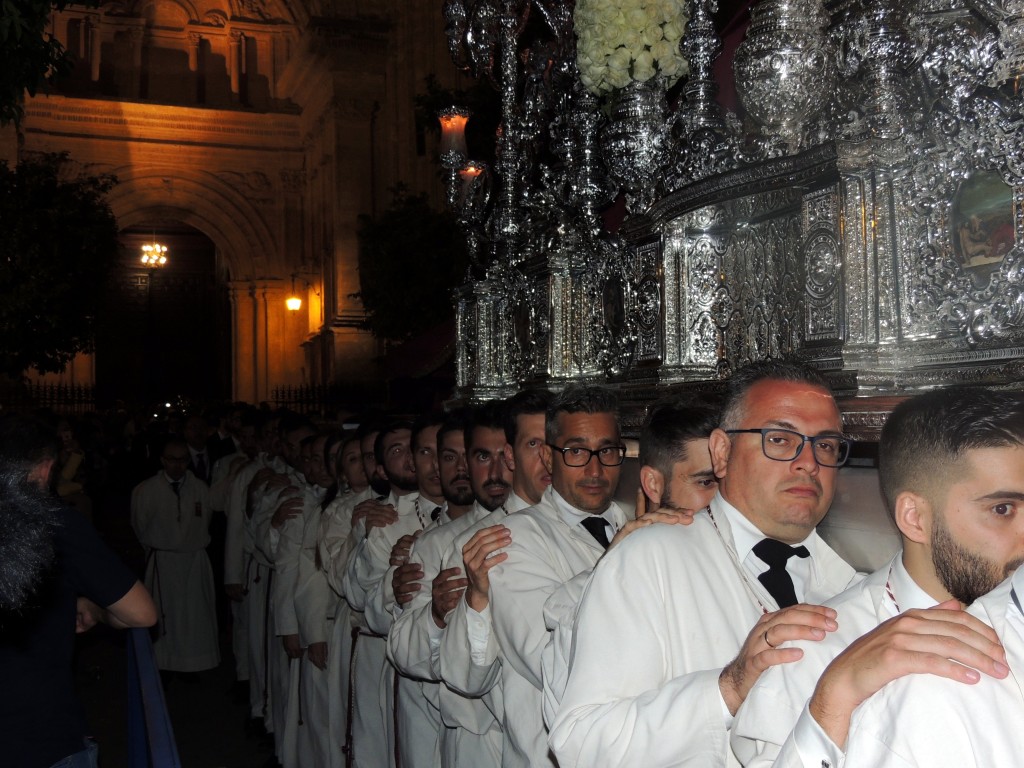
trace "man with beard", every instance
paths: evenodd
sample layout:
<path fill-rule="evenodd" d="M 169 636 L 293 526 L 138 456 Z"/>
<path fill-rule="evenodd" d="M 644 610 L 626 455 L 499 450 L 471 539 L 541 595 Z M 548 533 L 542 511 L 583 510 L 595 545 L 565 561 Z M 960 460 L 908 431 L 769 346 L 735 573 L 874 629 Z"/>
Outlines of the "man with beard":
<path fill-rule="evenodd" d="M 854 708 L 895 679 L 923 672 L 963 683 L 978 683 L 980 670 L 1005 679 L 1005 660 L 994 631 L 961 608 L 995 587 L 1024 560 L 1024 401 L 1019 395 L 980 389 L 954 388 L 927 393 L 899 404 L 887 421 L 880 440 L 880 480 L 890 513 L 901 533 L 903 548 L 890 563 L 825 604 L 837 611 L 838 629 L 820 642 L 794 642 L 804 656 L 798 664 L 776 666 L 761 676 L 739 713 L 731 735 L 734 752 L 747 765 L 840 766 Z M 941 681 L 948 700 L 960 699 L 960 689 Z M 981 765 L 1012 764 L 1018 759 L 979 761 Z M 1003 684 L 989 678 L 984 687 L 1001 690 Z M 936 737 L 944 756 L 946 733 Z M 914 720 L 901 717 L 897 731 Z M 962 766 L 968 763 L 958 759 L 943 764 Z M 884 759 L 862 765 L 883 765 Z"/>
<path fill-rule="evenodd" d="M 446 729 L 442 734 L 442 759 L 444 766 L 500 766 L 502 735 L 500 725 L 502 701 L 498 661 L 491 629 L 487 575 L 491 562 L 501 562 L 505 556 L 497 551 L 508 542 L 503 522 L 510 512 L 521 510 L 533 503 L 516 492 L 536 490 L 538 500 L 548 473 L 536 459 L 543 445 L 544 408 L 551 397 L 545 392 L 523 392 L 506 402 L 490 401 L 476 409 L 466 435 L 470 480 L 477 507 L 488 512 L 456 537 L 443 556 L 443 568 L 437 580 L 450 579 L 447 586 L 448 608 L 440 641 L 432 659 L 434 676 L 446 683 L 438 688 L 441 714 Z M 509 443 L 524 449 L 516 454 L 514 473 L 508 460 Z M 477 554 L 467 560 L 463 557 L 468 548 Z M 471 593 L 478 601 L 470 607 Z"/>
<path fill-rule="evenodd" d="M 342 591 L 354 611 L 362 612 L 360 629 L 354 652 L 352 685 L 355 689 L 350 756 L 354 765 L 381 768 L 394 764 L 393 678 L 386 657 L 386 632 L 389 626 L 383 619 L 382 607 L 386 596 L 379 587 L 390 563 L 391 550 L 399 537 L 428 521 L 436 505 L 420 498 L 417 487 L 412 441 L 414 424 L 402 420 L 382 428 L 375 441 L 376 474 L 390 483 L 391 491 L 384 505 L 391 507 L 396 515 L 395 522 L 382 526 L 371 525 L 372 517 L 355 523 L 352 535 L 360 539 L 348 560 Z M 360 536 L 360 526 L 367 526 L 365 536 Z M 377 504 L 372 499 L 363 504 Z M 378 512 L 376 505 L 371 512 Z"/>
<path fill-rule="evenodd" d="M 609 390 L 592 386 L 570 386 L 556 396 L 547 410 L 544 461 L 553 481 L 537 505 L 508 516 L 504 523 L 510 538 L 503 561 L 492 568 L 489 575 L 492 628 L 499 649 L 504 709 L 503 765 L 538 768 L 555 764 L 548 751 L 546 733 L 542 717 L 542 652 L 551 638 L 546 623 L 547 602 L 551 599 L 569 611 L 576 603 L 570 598 L 558 598 L 566 583 L 591 570 L 626 521 L 625 513 L 612 500 L 626 452 L 619 432 L 617 399 Z"/>
<path fill-rule="evenodd" d="M 439 518 L 413 545 L 406 562 L 392 569 L 393 586 L 399 610 L 388 639 L 388 655 L 402 676 L 398 691 L 399 761 L 403 768 L 414 768 L 453 764 L 442 756 L 456 747 L 455 734 L 443 725 L 440 712 L 439 683 L 432 663 L 449 608 L 460 596 L 465 584 L 458 568 L 441 571 L 443 554 L 457 535 L 489 512 L 475 501 L 467 463 L 466 434 L 471 423 L 469 413 L 449 415 L 439 431 L 437 449 L 441 486 L 447 505 Z M 416 711 L 420 716 L 414 719 L 402 716 L 405 711 Z M 408 722 L 411 727 L 403 729 L 402 722 Z"/>

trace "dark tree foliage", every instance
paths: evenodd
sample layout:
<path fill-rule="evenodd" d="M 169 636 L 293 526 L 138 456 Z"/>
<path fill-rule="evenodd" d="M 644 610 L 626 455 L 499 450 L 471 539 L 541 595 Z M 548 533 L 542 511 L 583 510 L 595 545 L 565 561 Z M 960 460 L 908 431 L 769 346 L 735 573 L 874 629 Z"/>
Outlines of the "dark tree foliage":
<path fill-rule="evenodd" d="M 26 89 L 30 95 L 35 95 L 40 88 L 53 82 L 71 70 L 71 60 L 63 45 L 47 31 L 51 10 L 63 10 L 69 3 L 64 0 L 0 0 L 0 126 L 20 120 L 22 113 L 22 97 Z M 93 8 L 98 4 L 96 0 L 88 0 L 76 4 Z"/>
<path fill-rule="evenodd" d="M 401 187 L 394 191 L 394 201 L 376 220 L 363 216 L 360 223 L 359 240 L 360 297 L 368 315 L 368 328 L 379 338 L 397 341 L 405 340 L 444 321 L 454 315 L 452 291 L 464 277 L 468 261 L 462 237 L 452 216 L 431 209 L 425 195 L 413 195 Z"/>
<path fill-rule="evenodd" d="M 48 154 L 24 158 L 14 169 L 0 162 L 0 372 L 15 377 L 31 366 L 45 372 L 60 371 L 78 352 L 91 351 L 96 312 L 109 275 L 118 258 L 117 222 L 104 197 L 116 181 L 112 176 L 80 176 L 68 179 L 61 171 L 68 166 L 67 154 Z"/>

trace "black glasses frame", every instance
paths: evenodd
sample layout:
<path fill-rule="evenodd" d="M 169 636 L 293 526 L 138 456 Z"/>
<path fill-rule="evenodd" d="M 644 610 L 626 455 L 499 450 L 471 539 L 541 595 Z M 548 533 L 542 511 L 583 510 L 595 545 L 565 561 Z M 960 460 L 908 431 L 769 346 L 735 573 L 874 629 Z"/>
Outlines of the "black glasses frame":
<path fill-rule="evenodd" d="M 586 466 L 596 457 L 599 463 L 603 466 L 610 467 L 619 466 L 623 463 L 626 456 L 626 445 L 621 445 L 607 446 L 594 450 L 579 446 L 560 447 L 550 443 L 546 443 L 552 450 L 561 453 L 563 462 L 568 466 L 577 468 Z M 570 451 L 587 452 L 588 456 L 585 462 L 578 464 L 574 464 L 569 461 L 568 456 Z M 617 449 L 619 452 L 618 461 L 609 462 L 602 456 L 602 452 L 611 449 Z"/>
<path fill-rule="evenodd" d="M 761 435 L 761 443 L 762 451 L 766 458 L 776 461 L 785 462 L 795 461 L 801 454 L 805 445 L 810 442 L 812 446 L 812 455 L 817 463 L 822 467 L 837 468 L 843 466 L 849 457 L 853 441 L 839 434 L 830 434 L 814 436 L 810 436 L 788 429 L 771 427 L 773 428 L 760 428 L 723 430 L 728 434 L 741 434 L 748 433 Z M 786 459 L 770 456 L 767 450 L 766 439 L 769 433 L 784 433 L 801 439 L 801 441 L 792 457 Z M 815 447 L 819 440 L 838 440 L 840 444 L 836 464 L 822 462 L 816 454 Z"/>

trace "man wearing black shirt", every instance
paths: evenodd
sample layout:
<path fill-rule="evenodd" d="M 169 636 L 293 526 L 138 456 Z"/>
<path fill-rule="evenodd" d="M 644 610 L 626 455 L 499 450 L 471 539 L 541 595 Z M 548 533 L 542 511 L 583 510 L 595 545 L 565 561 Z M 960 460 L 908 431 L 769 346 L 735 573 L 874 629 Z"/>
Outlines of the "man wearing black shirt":
<path fill-rule="evenodd" d="M 84 714 L 73 690 L 72 659 L 75 631 L 84 631 L 101 620 L 116 628 L 152 626 L 157 613 L 146 589 L 99 538 L 92 525 L 73 508 L 57 506 L 52 533 L 54 564 L 20 612 L 0 614 L 0 676 L 5 694 L 0 699 L 0 741 L 3 745 L 3 763 L 14 768 L 43 768 L 56 765 L 72 768 L 95 765 L 95 747 L 88 742 Z M 55 436 L 48 433 L 46 426 L 26 417 L 12 416 L 0 420 L 0 475 L 7 479 L 0 487 L 3 499 L 19 501 L 25 505 L 53 506 L 45 496 L 56 454 Z"/>

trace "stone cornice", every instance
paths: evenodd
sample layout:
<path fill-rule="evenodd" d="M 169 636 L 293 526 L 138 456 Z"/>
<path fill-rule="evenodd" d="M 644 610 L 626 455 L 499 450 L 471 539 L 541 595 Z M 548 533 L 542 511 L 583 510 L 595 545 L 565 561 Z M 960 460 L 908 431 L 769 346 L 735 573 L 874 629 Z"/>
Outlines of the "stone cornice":
<path fill-rule="evenodd" d="M 157 144 L 164 143 L 258 149 L 299 150 L 301 138 L 298 115 L 259 115 L 257 120 L 248 112 L 63 97 L 51 96 L 31 99 L 25 105 L 26 118 L 24 124 L 26 132 L 44 133 L 54 135 L 83 136 Z"/>

